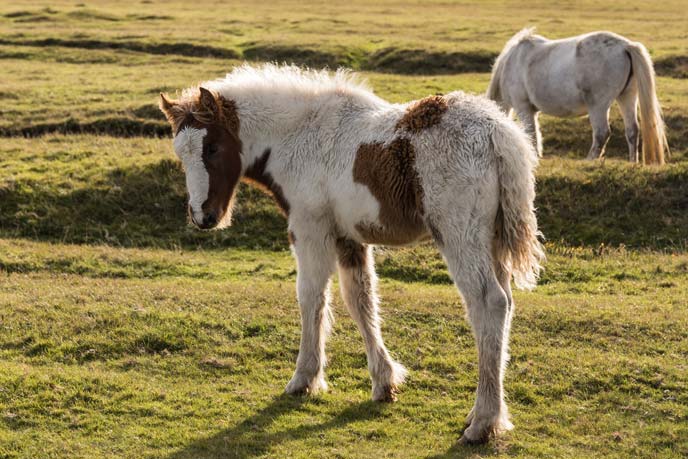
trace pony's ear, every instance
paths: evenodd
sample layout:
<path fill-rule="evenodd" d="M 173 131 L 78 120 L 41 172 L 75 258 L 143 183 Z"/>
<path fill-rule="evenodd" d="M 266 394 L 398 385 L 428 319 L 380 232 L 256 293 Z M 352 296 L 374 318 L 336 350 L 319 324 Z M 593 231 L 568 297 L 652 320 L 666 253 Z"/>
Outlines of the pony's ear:
<path fill-rule="evenodd" d="M 177 101 L 169 100 L 162 92 L 160 95 L 159 107 L 168 120 L 175 130 L 177 126 L 181 123 L 185 115 L 184 110 L 182 109 Z"/>
<path fill-rule="evenodd" d="M 212 114 L 214 119 L 217 120 L 221 119 L 221 108 L 215 95 L 210 91 L 204 87 L 200 87 L 200 104 L 202 109 Z"/>

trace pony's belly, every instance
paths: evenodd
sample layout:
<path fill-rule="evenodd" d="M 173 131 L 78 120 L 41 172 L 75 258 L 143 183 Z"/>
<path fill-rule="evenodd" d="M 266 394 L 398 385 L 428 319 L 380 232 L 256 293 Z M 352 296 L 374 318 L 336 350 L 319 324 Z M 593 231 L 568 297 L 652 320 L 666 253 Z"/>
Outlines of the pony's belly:
<path fill-rule="evenodd" d="M 587 107 L 584 105 L 564 106 L 560 105 L 546 105 L 542 106 L 536 103 L 535 105 L 538 110 L 543 113 L 547 115 L 558 117 L 575 117 L 585 115 L 587 112 Z"/>
<path fill-rule="evenodd" d="M 560 86 L 546 83 L 534 88 L 530 88 L 530 93 L 529 98 L 538 111 L 548 115 L 559 117 L 569 117 L 582 115 L 588 112 L 584 101 L 580 93 L 577 89 L 569 87 L 564 81 Z"/>
<path fill-rule="evenodd" d="M 430 234 L 424 224 L 419 220 L 413 220 L 401 225 L 393 226 L 385 226 L 379 223 L 362 222 L 357 224 L 355 228 L 359 236 L 361 242 L 369 244 L 381 245 L 398 246 L 411 245 L 426 240 L 430 239 Z"/>

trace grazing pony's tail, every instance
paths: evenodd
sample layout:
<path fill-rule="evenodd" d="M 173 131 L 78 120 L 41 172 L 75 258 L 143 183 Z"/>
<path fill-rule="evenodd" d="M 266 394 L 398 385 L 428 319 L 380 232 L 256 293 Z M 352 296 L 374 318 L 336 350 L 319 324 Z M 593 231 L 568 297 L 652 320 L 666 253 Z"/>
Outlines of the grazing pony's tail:
<path fill-rule="evenodd" d="M 632 70 L 638 84 L 642 143 L 642 154 L 644 164 L 665 164 L 665 147 L 668 155 L 668 146 L 659 102 L 656 95 L 655 74 L 650 56 L 646 48 L 641 43 L 629 42 L 625 47 L 631 58 Z"/>
<path fill-rule="evenodd" d="M 496 234 L 493 243 L 494 262 L 499 264 L 501 270 L 512 273 L 517 288 L 530 289 L 536 286 L 545 256 L 543 247 L 538 238 L 539 234 L 534 206 L 535 192 L 535 170 L 538 160 L 536 152 L 527 136 L 514 121 L 506 121 L 497 125 L 492 134 L 492 142 L 497 158 L 500 194 L 496 225 Z"/>

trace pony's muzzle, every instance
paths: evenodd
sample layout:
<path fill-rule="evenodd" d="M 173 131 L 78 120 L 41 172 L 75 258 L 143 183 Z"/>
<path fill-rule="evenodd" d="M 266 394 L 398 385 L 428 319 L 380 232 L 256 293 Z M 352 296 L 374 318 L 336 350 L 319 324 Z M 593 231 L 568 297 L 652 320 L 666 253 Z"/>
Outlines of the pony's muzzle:
<path fill-rule="evenodd" d="M 199 226 L 203 229 L 208 229 L 212 228 L 216 226 L 218 222 L 216 215 L 213 213 L 209 213 L 204 215 L 202 223 Z"/>
<path fill-rule="evenodd" d="M 194 225 L 201 229 L 211 229 L 217 226 L 219 221 L 215 212 L 203 212 L 200 216 L 195 213 L 190 205 L 188 207 L 188 212 L 192 221 Z"/>

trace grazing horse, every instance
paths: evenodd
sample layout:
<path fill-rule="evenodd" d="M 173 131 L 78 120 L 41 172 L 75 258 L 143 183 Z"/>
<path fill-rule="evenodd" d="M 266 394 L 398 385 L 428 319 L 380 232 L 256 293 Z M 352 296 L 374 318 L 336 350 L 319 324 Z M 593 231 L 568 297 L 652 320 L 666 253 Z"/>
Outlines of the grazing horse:
<path fill-rule="evenodd" d="M 445 258 L 455 282 L 465 301 L 478 345 L 479 377 L 476 400 L 463 441 L 483 442 L 490 433 L 511 428 L 503 395 L 503 377 L 507 356 L 507 343 L 514 306 L 510 286 L 512 274 L 518 287 L 534 287 L 543 257 L 534 210 L 534 170 L 538 158 L 526 134 L 489 100 L 456 92 L 401 105 L 385 102 L 343 70 L 334 75 L 292 66 L 242 65 L 223 78 L 184 91 L 178 101 L 161 95 L 160 107 L 173 127 L 175 151 L 185 168 L 191 221 L 203 230 L 230 225 L 233 198 L 238 182 L 244 178 L 270 192 L 288 219 L 289 236 L 297 264 L 297 294 L 301 313 L 302 333 L 294 376 L 285 388 L 287 393 L 313 393 L 328 389 L 324 376 L 325 342 L 330 330 L 329 285 L 331 276 L 338 269 L 342 296 L 364 339 L 372 385 L 373 401 L 395 401 L 398 386 L 403 382 L 407 371 L 390 356 L 381 335 L 372 244 L 404 245 L 432 238 Z"/>
<path fill-rule="evenodd" d="M 644 164 L 663 164 L 666 144 L 665 130 L 659 103 L 656 95 L 654 69 L 647 49 L 641 44 L 610 32 L 596 32 L 559 40 L 549 40 L 533 33 L 533 28 L 521 30 L 509 40 L 495 62 L 487 95 L 506 111 L 513 109 L 534 141 L 538 154 L 542 155 L 541 135 L 538 123 L 539 112 L 558 117 L 579 116 L 588 113 L 593 132 L 592 145 L 587 158 L 593 160 L 604 154 L 604 149 L 610 135 L 609 110 L 613 101 L 617 99 L 624 122 L 630 162 L 638 162 L 638 137 L 637 106 L 639 101 L 642 136 L 642 156 Z"/>

